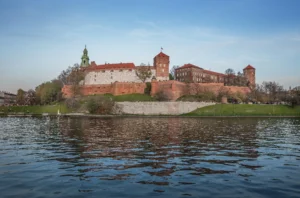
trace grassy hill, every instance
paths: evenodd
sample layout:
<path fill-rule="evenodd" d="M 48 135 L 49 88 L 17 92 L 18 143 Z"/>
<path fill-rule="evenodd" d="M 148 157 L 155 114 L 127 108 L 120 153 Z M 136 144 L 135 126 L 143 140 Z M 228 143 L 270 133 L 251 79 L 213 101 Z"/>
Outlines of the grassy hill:
<path fill-rule="evenodd" d="M 300 118 L 300 106 L 292 107 L 284 105 L 263 105 L 237 104 L 216 104 L 216 105 L 200 108 L 192 112 L 183 115 L 190 116 L 299 116 Z"/>

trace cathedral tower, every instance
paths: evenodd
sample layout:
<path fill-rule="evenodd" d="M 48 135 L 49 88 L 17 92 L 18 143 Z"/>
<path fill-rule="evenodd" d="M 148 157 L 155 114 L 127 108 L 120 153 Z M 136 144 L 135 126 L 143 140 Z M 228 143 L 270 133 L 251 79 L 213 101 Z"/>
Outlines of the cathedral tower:
<path fill-rule="evenodd" d="M 255 70 L 256 70 L 253 66 L 249 65 L 243 69 L 244 76 L 245 76 L 248 82 L 248 86 L 251 88 L 254 88 L 256 84 L 255 79 Z"/>
<path fill-rule="evenodd" d="M 89 61 L 88 50 L 86 49 L 86 45 L 84 51 L 83 49 L 83 54 L 81 58 L 82 62 L 81 60 L 81 65 L 79 66 L 84 67 L 90 66 L 89 65 Z"/>
<path fill-rule="evenodd" d="M 169 60 L 169 56 L 165 54 L 161 51 L 159 54 L 154 57 L 154 61 L 153 65 L 156 71 L 156 79 L 159 81 L 165 80 L 169 80 L 169 65 L 170 61 Z"/>

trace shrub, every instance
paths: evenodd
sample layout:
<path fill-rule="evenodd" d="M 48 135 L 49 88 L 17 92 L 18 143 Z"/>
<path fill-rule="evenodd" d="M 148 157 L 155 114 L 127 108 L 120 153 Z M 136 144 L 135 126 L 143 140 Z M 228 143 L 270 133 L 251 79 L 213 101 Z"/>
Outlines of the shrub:
<path fill-rule="evenodd" d="M 91 97 L 87 100 L 86 107 L 89 112 L 93 114 L 97 113 L 98 114 L 107 114 L 111 113 L 115 104 L 114 100 L 112 98 L 103 96 L 95 96 Z"/>
<path fill-rule="evenodd" d="M 67 108 L 72 109 L 78 109 L 80 107 L 80 103 L 77 99 L 73 98 L 69 98 L 65 100 L 65 105 L 66 103 Z"/>
<path fill-rule="evenodd" d="M 151 83 L 149 82 L 146 83 L 146 88 L 144 89 L 144 93 L 150 95 L 151 91 Z"/>
<path fill-rule="evenodd" d="M 167 94 L 162 91 L 161 91 L 157 93 L 154 98 L 158 101 L 166 101 L 170 100 Z"/>

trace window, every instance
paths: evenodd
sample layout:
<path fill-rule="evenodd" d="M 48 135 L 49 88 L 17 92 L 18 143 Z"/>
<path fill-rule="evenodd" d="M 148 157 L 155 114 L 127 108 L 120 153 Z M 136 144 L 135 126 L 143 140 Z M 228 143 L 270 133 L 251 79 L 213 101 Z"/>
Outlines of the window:
<path fill-rule="evenodd" d="M 102 70 L 102 73 L 105 73 L 105 70 Z"/>
<path fill-rule="evenodd" d="M 164 69 L 162 69 L 162 72 L 164 72 Z"/>
<path fill-rule="evenodd" d="M 120 68 L 119 72 L 123 72 L 122 68 L 121 70 Z"/>
<path fill-rule="evenodd" d="M 111 72 L 115 71 L 113 70 L 109 71 Z"/>
<path fill-rule="evenodd" d="M 130 73 L 132 70 L 133 69 L 129 69 Z"/>

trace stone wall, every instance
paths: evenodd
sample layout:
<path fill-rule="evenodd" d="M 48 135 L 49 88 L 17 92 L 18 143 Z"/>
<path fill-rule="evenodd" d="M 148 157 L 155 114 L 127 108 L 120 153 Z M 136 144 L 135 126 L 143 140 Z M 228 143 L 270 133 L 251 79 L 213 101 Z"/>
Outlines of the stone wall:
<path fill-rule="evenodd" d="M 128 114 L 149 115 L 178 115 L 191 112 L 199 108 L 207 106 L 213 105 L 216 103 L 198 102 L 118 102 L 116 103 L 117 107 L 115 113 L 116 114 Z"/>
<path fill-rule="evenodd" d="M 108 94 L 119 95 L 136 93 L 143 94 L 146 87 L 145 83 L 130 83 L 120 82 L 116 82 L 111 84 L 91 85 L 84 85 L 80 87 L 80 91 L 82 95 L 87 96 L 85 95 L 104 94 Z M 63 95 L 66 99 L 72 96 L 71 87 L 70 85 L 66 85 L 62 88 Z"/>

